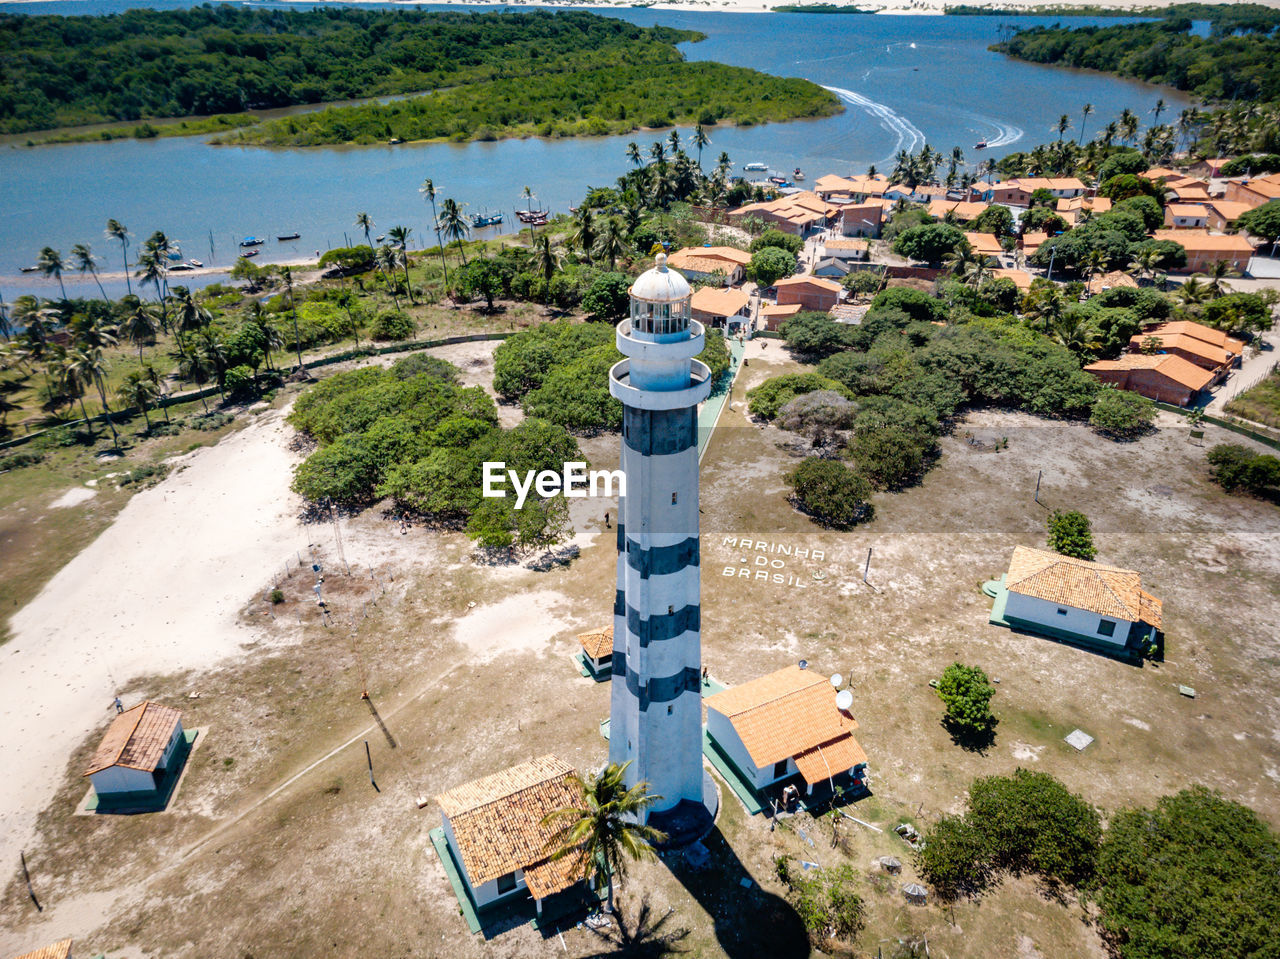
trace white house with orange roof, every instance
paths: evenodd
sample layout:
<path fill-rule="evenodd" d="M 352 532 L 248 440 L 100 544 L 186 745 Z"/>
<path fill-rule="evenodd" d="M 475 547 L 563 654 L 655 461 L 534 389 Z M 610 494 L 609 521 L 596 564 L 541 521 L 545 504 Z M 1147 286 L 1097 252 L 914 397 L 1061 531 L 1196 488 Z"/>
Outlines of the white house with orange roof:
<path fill-rule="evenodd" d="M 543 822 L 550 813 L 582 802 L 573 767 L 553 755 L 544 756 L 458 786 L 435 798 L 441 809 L 447 850 L 437 852 L 453 857 L 474 906 L 479 909 L 505 899 L 531 895 L 540 914 L 547 898 L 570 889 L 582 881 L 582 860 L 574 854 L 555 859 L 555 850 L 549 847 L 558 827 Z"/>
<path fill-rule="evenodd" d="M 1167 204 L 1165 208 L 1164 221 L 1165 226 L 1172 229 L 1207 229 L 1210 213 L 1207 207 L 1201 203 L 1189 203 L 1175 202 Z"/>
<path fill-rule="evenodd" d="M 1088 190 L 1082 181 L 1074 177 L 1022 177 L 999 182 L 992 185 L 992 202 L 1010 206 L 1028 207 L 1032 196 L 1037 190 L 1045 189 L 1056 199 L 1069 198 L 1082 195 Z"/>
<path fill-rule="evenodd" d="M 146 701 L 118 714 L 112 722 L 82 776 L 90 779 L 100 805 L 135 801 L 145 804 L 158 799 L 186 758 L 184 734 L 179 710 L 150 701 Z"/>
<path fill-rule="evenodd" d="M 1162 601 L 1142 589 L 1141 575 L 1134 571 L 1076 558 L 1041 549 L 1016 546 L 1001 586 L 1006 595 L 997 597 L 991 620 L 1034 633 L 1115 652 L 1144 650 L 1155 642 L 1162 625 Z"/>
<path fill-rule="evenodd" d="M 741 777 L 756 790 L 798 776 L 810 794 L 815 785 L 832 784 L 837 780 L 858 790 L 866 784 L 867 755 L 852 734 L 860 727 L 852 715 L 837 708 L 835 691 L 825 674 L 793 665 L 706 698 L 708 736 L 716 748 L 733 763 Z"/>
<path fill-rule="evenodd" d="M 1187 264 L 1181 271 L 1188 272 L 1203 272 L 1209 270 L 1215 262 L 1225 262 L 1241 272 L 1246 271 L 1254 251 L 1252 244 L 1242 235 L 1213 234 L 1204 229 L 1154 230 L 1153 239 L 1174 242 L 1184 247 L 1187 254 Z"/>
<path fill-rule="evenodd" d="M 703 282 L 718 279 L 722 276 L 724 285 L 731 286 L 741 283 L 751 259 L 751 253 L 733 247 L 717 246 L 686 247 L 670 255 L 667 260 L 668 266 L 679 270 L 691 282 Z"/>
<path fill-rule="evenodd" d="M 613 650 L 613 624 L 598 629 L 579 634 L 578 638 L 581 649 L 578 662 L 597 681 L 601 681 L 611 675 Z"/>
<path fill-rule="evenodd" d="M 715 328 L 729 328 L 745 324 L 750 316 L 750 296 L 743 288 L 725 288 L 703 287 L 694 291 L 690 301 L 690 308 L 693 319 Z"/>

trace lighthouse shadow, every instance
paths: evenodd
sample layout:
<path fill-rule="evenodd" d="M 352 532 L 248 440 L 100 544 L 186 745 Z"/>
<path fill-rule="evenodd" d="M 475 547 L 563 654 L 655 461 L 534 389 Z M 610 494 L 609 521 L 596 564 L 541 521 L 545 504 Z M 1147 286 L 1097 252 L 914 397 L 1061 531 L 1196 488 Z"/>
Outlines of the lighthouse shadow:
<path fill-rule="evenodd" d="M 717 826 L 700 842 L 707 852 L 702 853 L 696 845 L 662 857 L 666 867 L 713 919 L 715 933 L 721 948 L 730 959 L 754 959 L 763 955 L 775 959 L 801 959 L 810 955 L 810 940 L 800 917 L 787 900 L 763 888 L 744 866 Z"/>

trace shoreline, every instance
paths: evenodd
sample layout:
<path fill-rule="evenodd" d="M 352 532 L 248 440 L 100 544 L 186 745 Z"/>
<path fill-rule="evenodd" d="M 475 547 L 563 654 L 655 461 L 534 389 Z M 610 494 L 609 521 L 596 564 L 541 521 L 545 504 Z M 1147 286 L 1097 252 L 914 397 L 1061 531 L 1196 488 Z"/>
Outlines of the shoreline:
<path fill-rule="evenodd" d="M 772 2 L 757 0 L 667 0 L 653 3 L 633 3 L 626 0 L 551 0 L 539 3 L 526 3 L 520 0 L 510 3 L 495 3 L 490 0 L 386 0 L 385 6 L 411 7 L 431 5 L 494 8 L 515 8 L 586 9 L 604 11 L 632 9 L 649 9 L 668 12 L 703 13 L 776 13 L 779 6 L 857 6 L 870 15 L 903 16 L 945 16 L 949 7 L 964 5 L 953 0 L 874 0 L 864 3 L 835 0 L 779 0 Z M 973 4 L 994 11 L 991 15 L 1056 16 L 1139 16 L 1172 6 L 1182 0 L 1105 0 L 1099 3 L 1088 0 L 994 0 Z M 4 5 L 18 6 L 36 3 L 56 3 L 60 0 L 3 0 Z M 321 0 L 321 5 L 365 3 L 369 0 Z M 1280 0 L 1252 0 L 1262 6 L 1280 8 Z M 284 3 L 314 3 L 316 0 L 278 0 Z M 1206 0 L 1210 3 L 1228 5 L 1234 0 Z M 1062 8 L 1079 8 L 1079 14 Z"/>

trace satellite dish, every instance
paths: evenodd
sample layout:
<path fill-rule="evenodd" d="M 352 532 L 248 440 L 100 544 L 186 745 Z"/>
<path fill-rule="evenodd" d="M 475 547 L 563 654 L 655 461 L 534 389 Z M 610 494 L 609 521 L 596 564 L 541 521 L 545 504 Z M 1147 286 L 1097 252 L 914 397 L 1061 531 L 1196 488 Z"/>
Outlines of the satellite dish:
<path fill-rule="evenodd" d="M 836 673 L 831 675 L 830 680 L 832 687 L 837 689 L 843 684 L 843 679 L 842 674 Z"/>
<path fill-rule="evenodd" d="M 836 705 L 839 710 L 846 713 L 851 707 L 853 703 L 853 695 L 851 691 L 847 690 L 842 690 L 836 694 Z"/>
<path fill-rule="evenodd" d="M 807 667 L 808 664 L 806 659 L 800 659 L 798 665 L 799 669 L 803 670 L 808 668 Z"/>

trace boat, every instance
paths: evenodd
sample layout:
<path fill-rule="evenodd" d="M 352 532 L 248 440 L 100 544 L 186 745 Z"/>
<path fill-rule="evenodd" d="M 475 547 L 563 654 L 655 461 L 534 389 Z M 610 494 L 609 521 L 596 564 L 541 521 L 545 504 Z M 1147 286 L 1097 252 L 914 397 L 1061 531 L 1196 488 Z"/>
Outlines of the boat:
<path fill-rule="evenodd" d="M 978 150 L 987 148 L 987 142 L 985 139 L 980 141 L 974 145 L 973 149 Z"/>
<path fill-rule="evenodd" d="M 793 179 L 796 181 L 803 181 L 806 177 L 799 167 L 796 167 L 793 173 Z"/>
<path fill-rule="evenodd" d="M 374 238 L 376 243 L 382 243 L 386 238 L 385 234 L 381 234 Z"/>
<path fill-rule="evenodd" d="M 516 214 L 520 221 L 527 224 L 544 225 L 549 215 L 550 210 L 517 210 Z"/>
<path fill-rule="evenodd" d="M 285 241 L 300 239 L 300 233 L 295 232 L 275 236 L 278 241 Z"/>
<path fill-rule="evenodd" d="M 32 273 L 39 272 L 40 268 L 37 266 L 25 266 L 20 268 L 21 273 L 27 274 Z"/>
<path fill-rule="evenodd" d="M 252 236 L 247 236 L 239 242 L 241 248 L 246 248 L 260 246 L 265 243 L 265 239 Z"/>
<path fill-rule="evenodd" d="M 192 264 L 184 262 L 179 262 L 169 267 L 169 272 L 184 272 L 193 270 L 195 268 Z"/>
<path fill-rule="evenodd" d="M 239 255 L 242 258 L 249 258 L 256 257 L 260 251 L 256 249 L 249 249 L 241 252 Z"/>
<path fill-rule="evenodd" d="M 202 268 L 204 265 L 202 261 L 193 258 L 186 261 L 193 267 L 198 268 Z"/>
<path fill-rule="evenodd" d="M 473 227 L 478 228 L 482 228 L 496 225 L 500 225 L 503 221 L 503 214 L 499 212 L 495 214 L 472 214 L 471 219 Z"/>
<path fill-rule="evenodd" d="M 768 167 L 765 163 L 756 161 L 750 163 L 744 164 L 743 169 L 747 171 L 767 172 Z"/>

